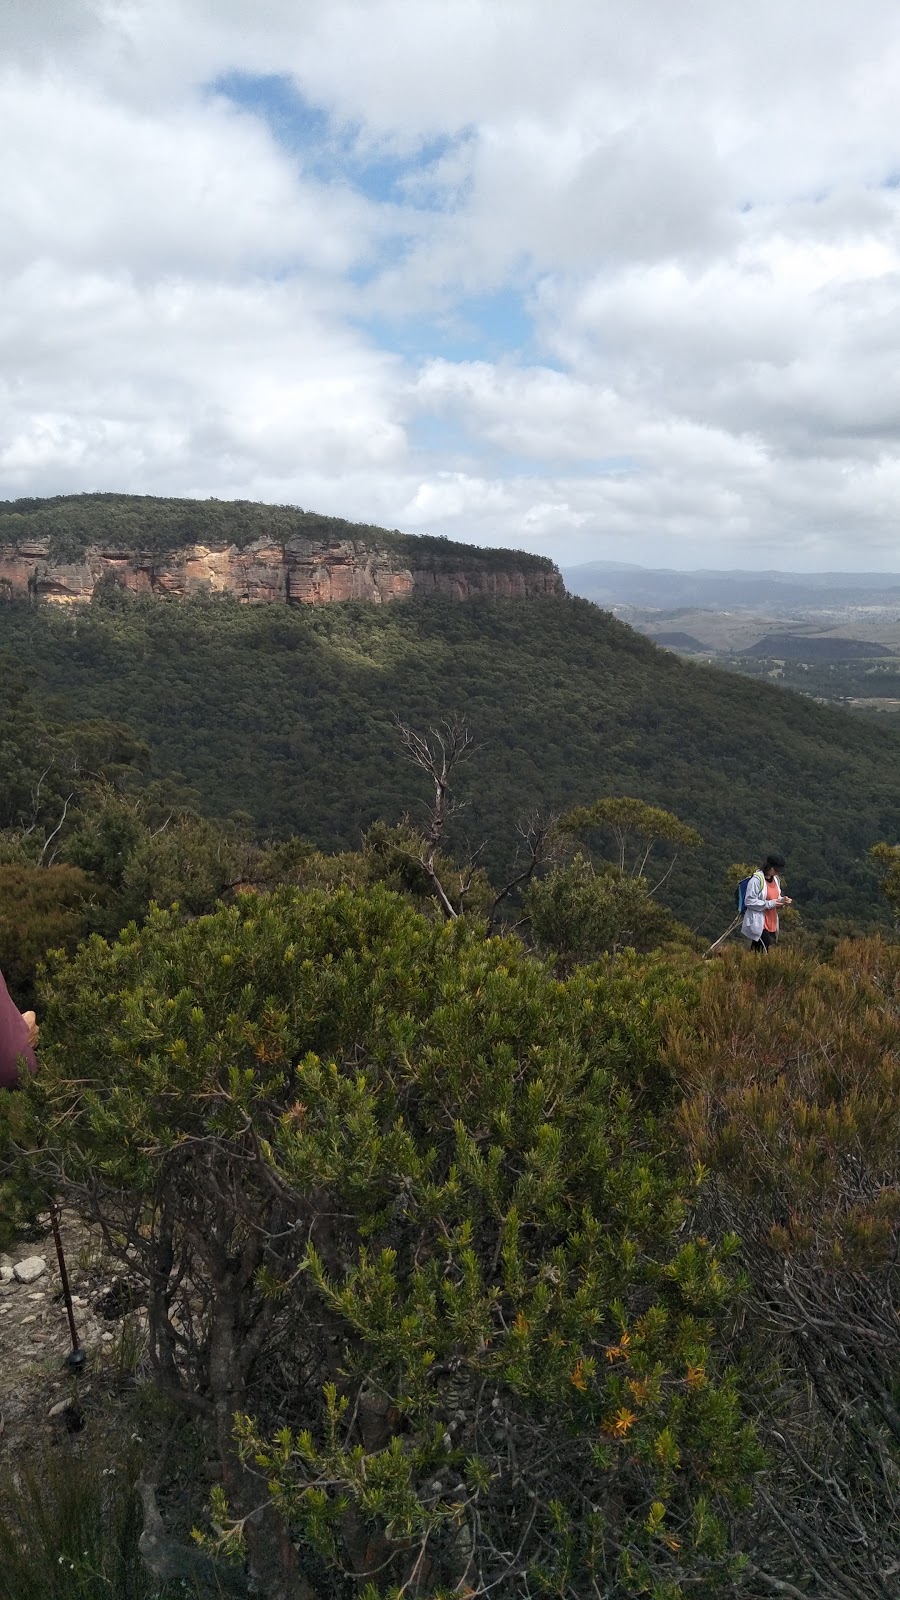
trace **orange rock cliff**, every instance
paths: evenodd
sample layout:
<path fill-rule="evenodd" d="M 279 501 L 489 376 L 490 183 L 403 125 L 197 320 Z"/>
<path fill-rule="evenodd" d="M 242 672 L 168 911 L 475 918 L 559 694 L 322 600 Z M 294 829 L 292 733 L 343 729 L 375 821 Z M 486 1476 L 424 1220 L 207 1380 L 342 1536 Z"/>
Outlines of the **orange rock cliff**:
<path fill-rule="evenodd" d="M 565 594 L 562 577 L 554 565 L 512 552 L 482 552 L 470 547 L 430 539 L 409 539 L 402 551 L 381 547 L 367 539 L 294 536 L 276 540 L 263 536 L 248 543 L 188 543 L 164 553 L 148 553 L 101 539 L 70 556 L 59 554 L 51 536 L 22 536 L 9 543 L 0 539 L 0 598 L 30 597 L 62 604 L 90 601 L 98 582 L 111 582 L 138 595 L 229 594 L 246 603 L 316 604 L 347 600 L 379 602 L 437 593 L 464 600 L 480 595 L 508 598 Z"/>

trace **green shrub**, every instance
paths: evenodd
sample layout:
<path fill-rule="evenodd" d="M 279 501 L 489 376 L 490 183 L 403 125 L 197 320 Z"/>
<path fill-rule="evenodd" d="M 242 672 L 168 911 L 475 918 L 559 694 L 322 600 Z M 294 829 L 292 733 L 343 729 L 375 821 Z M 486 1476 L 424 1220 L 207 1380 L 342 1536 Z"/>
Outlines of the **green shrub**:
<path fill-rule="evenodd" d="M 384 1596 L 404 1585 L 430 1597 L 484 1584 L 500 1594 L 631 1596 L 720 1595 L 735 1567 L 733 1516 L 747 1503 L 760 1458 L 719 1347 L 731 1295 L 726 1257 L 692 1229 L 693 1182 L 669 1171 L 641 1098 L 638 1002 L 632 986 L 618 1017 L 616 984 L 579 973 L 563 984 L 514 939 L 487 939 L 465 920 L 437 924 L 379 885 L 365 892 L 277 890 L 186 923 L 162 911 L 110 944 L 95 938 L 55 968 L 46 1006 L 44 1072 L 28 1089 L 36 1164 L 69 1200 L 99 1215 L 150 1292 L 149 1355 L 159 1384 L 203 1421 L 224 1476 L 215 1520 L 229 1544 L 234 1518 L 260 1593 L 295 1593 L 298 1565 L 318 1594 L 338 1600 L 351 1571 Z"/>

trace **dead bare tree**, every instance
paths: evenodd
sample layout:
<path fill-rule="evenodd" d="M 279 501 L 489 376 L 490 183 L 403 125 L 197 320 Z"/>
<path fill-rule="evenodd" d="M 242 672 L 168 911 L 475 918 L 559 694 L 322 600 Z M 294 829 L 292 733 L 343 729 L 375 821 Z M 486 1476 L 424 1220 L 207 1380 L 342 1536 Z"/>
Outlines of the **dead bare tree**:
<path fill-rule="evenodd" d="M 427 812 L 428 819 L 418 860 L 431 883 L 445 916 L 452 920 L 459 916 L 465 896 L 471 886 L 480 849 L 473 854 L 462 876 L 456 906 L 439 875 L 435 863 L 445 839 L 449 818 L 460 807 L 451 787 L 455 768 L 472 754 L 475 747 L 471 733 L 464 722 L 456 718 L 445 720 L 439 728 L 431 729 L 428 735 L 422 735 L 398 718 L 396 723 L 402 746 L 409 761 L 427 775 L 433 787 L 433 797 Z"/>
<path fill-rule="evenodd" d="M 434 792 L 427 808 L 427 824 L 422 836 L 422 848 L 415 858 L 429 879 L 445 917 L 454 919 L 461 915 L 472 887 L 485 842 L 469 850 L 465 863 L 458 869 L 458 882 L 453 893 L 438 871 L 438 858 L 445 843 L 449 820 L 461 807 L 453 791 L 455 769 L 477 749 L 468 726 L 458 718 L 448 719 L 425 735 L 418 732 L 397 718 L 396 723 L 406 758 L 429 777 Z M 487 915 L 487 933 L 492 934 L 497 924 L 499 909 L 511 894 L 527 885 L 546 856 L 557 825 L 556 817 L 543 817 L 536 813 L 516 825 L 518 841 L 511 877 L 495 895 Z"/>

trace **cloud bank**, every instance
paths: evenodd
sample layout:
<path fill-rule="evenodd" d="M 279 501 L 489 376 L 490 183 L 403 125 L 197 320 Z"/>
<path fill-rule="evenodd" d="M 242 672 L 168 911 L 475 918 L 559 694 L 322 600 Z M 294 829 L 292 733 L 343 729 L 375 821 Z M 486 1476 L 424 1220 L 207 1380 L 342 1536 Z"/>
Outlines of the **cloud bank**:
<path fill-rule="evenodd" d="M 900 13 L 885 0 L 797 0 L 792 4 L 646 0 L 336 0 L 323 7 L 280 0 L 60 0 L 2 1 L 0 248 L 0 496 L 106 489 L 275 500 L 452 537 L 544 550 L 560 560 L 621 559 L 671 565 L 894 568 L 900 564 L 900 141 L 895 106 L 900 60 Z"/>

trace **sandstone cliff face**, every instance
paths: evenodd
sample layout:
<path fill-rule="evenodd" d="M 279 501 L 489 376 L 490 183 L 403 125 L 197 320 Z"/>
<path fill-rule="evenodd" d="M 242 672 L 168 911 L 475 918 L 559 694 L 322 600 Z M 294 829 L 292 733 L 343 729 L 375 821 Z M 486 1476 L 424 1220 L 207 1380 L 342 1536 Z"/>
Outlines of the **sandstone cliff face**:
<path fill-rule="evenodd" d="M 421 564 L 405 567 L 389 553 L 355 540 L 317 541 L 295 537 L 278 544 L 262 539 L 243 547 L 190 545 L 162 557 L 103 545 L 89 546 L 77 562 L 51 561 L 47 538 L 0 546 L 0 597 L 30 596 L 60 604 L 89 601 L 98 582 L 111 579 L 124 589 L 139 595 L 231 594 L 244 603 L 316 604 L 359 599 L 379 604 L 416 595 L 441 593 L 463 601 L 480 594 L 506 598 L 565 593 L 562 577 L 555 568 L 547 569 L 496 565 L 496 560 L 467 557 L 465 566 L 457 566 L 452 555 L 424 556 Z"/>

